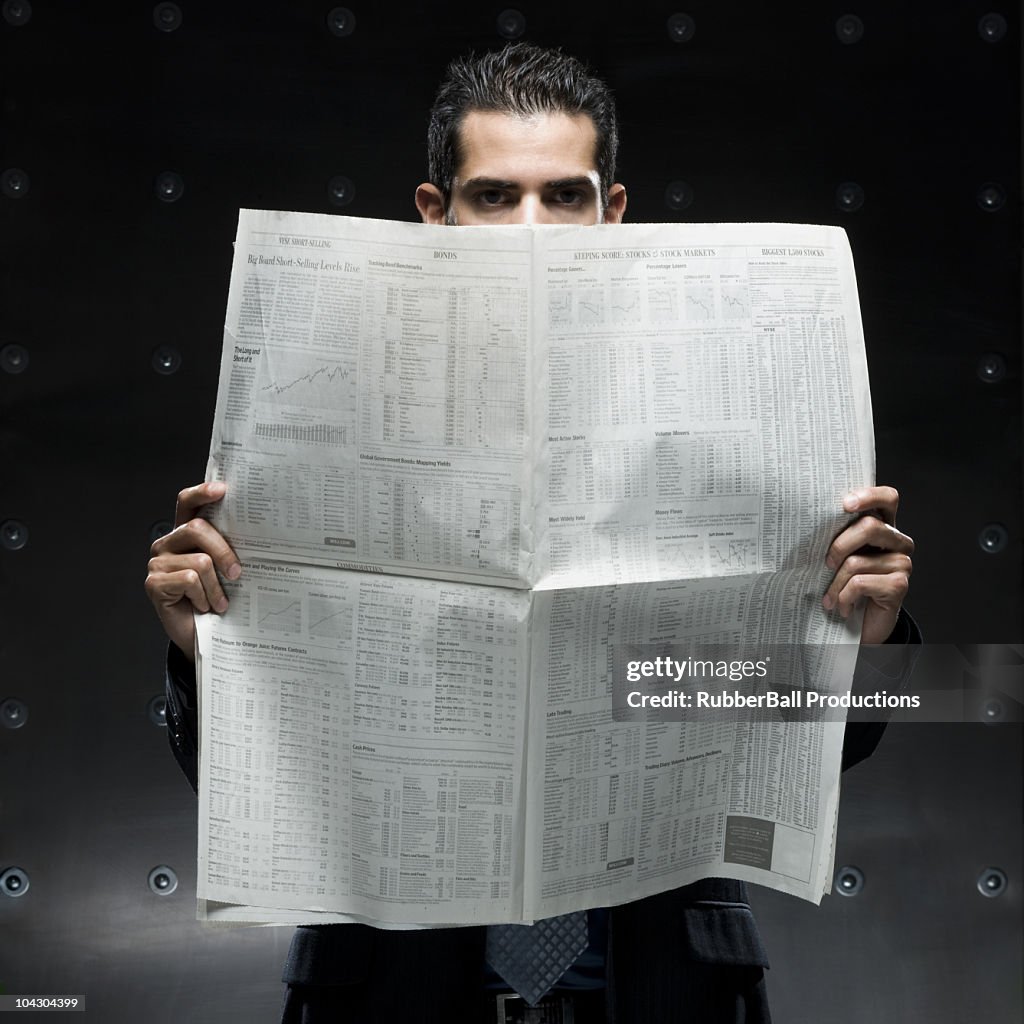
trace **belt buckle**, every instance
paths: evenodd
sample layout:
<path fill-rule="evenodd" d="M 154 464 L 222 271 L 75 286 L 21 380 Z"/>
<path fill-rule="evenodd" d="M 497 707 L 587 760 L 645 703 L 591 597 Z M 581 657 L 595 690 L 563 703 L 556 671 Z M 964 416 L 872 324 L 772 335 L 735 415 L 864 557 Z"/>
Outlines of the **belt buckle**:
<path fill-rule="evenodd" d="M 551 994 L 545 996 L 534 1006 L 530 1006 L 523 997 L 516 993 L 505 993 L 496 995 L 496 1024 L 574 1024 L 574 1009 L 572 999 L 564 996 Z"/>

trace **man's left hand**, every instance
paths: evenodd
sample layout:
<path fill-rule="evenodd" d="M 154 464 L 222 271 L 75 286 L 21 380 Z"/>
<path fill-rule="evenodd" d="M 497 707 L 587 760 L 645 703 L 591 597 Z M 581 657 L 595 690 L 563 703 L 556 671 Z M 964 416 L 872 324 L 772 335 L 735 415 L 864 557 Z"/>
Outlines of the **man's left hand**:
<path fill-rule="evenodd" d="M 892 632 L 909 585 L 914 547 L 912 538 L 896 529 L 895 520 L 900 495 L 894 488 L 885 486 L 859 488 L 844 498 L 843 507 L 847 512 L 859 513 L 859 517 L 835 538 L 827 553 L 826 565 L 837 572 L 822 601 L 826 610 L 836 610 L 844 618 L 848 617 L 860 599 L 866 599 L 861 643 L 884 643 Z"/>

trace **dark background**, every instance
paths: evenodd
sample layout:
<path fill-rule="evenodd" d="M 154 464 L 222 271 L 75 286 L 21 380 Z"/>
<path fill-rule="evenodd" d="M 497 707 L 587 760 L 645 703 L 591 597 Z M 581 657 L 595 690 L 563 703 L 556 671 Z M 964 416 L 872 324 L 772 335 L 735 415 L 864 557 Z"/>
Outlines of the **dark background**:
<path fill-rule="evenodd" d="M 160 20 L 159 5 L 6 1 L 0 21 L 0 390 L 3 469 L 0 491 L 0 743 L 0 870 L 21 867 L 31 887 L 17 899 L 0 891 L 0 994 L 85 993 L 91 1021 L 275 1021 L 289 929 L 217 931 L 194 922 L 196 803 L 147 708 L 162 690 L 163 636 L 142 590 L 149 544 L 171 518 L 176 490 L 204 476 L 237 208 L 293 209 L 414 220 L 413 188 L 425 177 L 425 116 L 446 61 L 463 51 L 499 47 L 512 20 L 495 4 L 354 4 L 348 36 L 329 30 L 330 3 L 180 3 L 181 24 Z M 874 399 L 879 479 L 901 490 L 900 526 L 918 542 L 909 607 L 933 643 L 1021 643 L 1021 395 L 1020 14 L 1011 4 L 729 5 L 707 1 L 684 8 L 693 21 L 678 41 L 668 27 L 678 8 L 650 3 L 521 6 L 526 39 L 585 57 L 616 91 L 623 126 L 619 178 L 629 186 L 629 221 L 796 221 L 841 224 L 849 232 L 857 265 Z M 836 865 L 858 865 L 866 881 L 857 897 L 827 896 L 820 909 L 760 888 L 753 895 L 773 965 L 768 985 L 779 1022 L 1021 1021 L 1021 726 L 964 724 L 892 727 L 875 757 L 845 776 Z M 157 864 L 177 872 L 178 890 L 159 897 L 146 884 Z M 984 898 L 975 883 L 993 865 L 1010 879 L 999 897 Z M 350 182 L 339 206 L 328 184 L 340 174 Z"/>

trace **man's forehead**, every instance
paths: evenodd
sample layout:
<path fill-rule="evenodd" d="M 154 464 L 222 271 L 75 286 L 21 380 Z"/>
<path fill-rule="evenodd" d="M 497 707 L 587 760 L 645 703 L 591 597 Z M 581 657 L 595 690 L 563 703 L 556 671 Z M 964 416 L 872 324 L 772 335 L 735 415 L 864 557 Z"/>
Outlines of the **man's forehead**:
<path fill-rule="evenodd" d="M 592 119 L 587 114 L 568 114 L 564 112 L 545 112 L 524 116 L 502 112 L 473 110 L 466 114 L 460 125 L 457 176 L 461 179 L 480 177 L 499 179 L 519 178 L 525 175 L 536 179 L 557 180 L 579 177 L 590 178 L 596 167 L 597 133 Z"/>

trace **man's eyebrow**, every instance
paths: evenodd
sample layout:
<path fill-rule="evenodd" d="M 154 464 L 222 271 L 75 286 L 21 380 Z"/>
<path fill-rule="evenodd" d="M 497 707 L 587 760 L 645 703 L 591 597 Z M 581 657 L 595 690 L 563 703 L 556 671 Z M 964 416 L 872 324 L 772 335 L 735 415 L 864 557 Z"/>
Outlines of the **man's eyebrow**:
<path fill-rule="evenodd" d="M 586 176 L 578 176 L 569 178 L 553 180 L 546 183 L 545 187 L 551 189 L 563 189 L 583 186 L 592 191 L 594 190 L 593 180 Z"/>
<path fill-rule="evenodd" d="M 518 183 L 516 182 L 482 176 L 469 179 L 460 183 L 460 189 L 479 187 L 509 189 L 518 187 Z"/>

